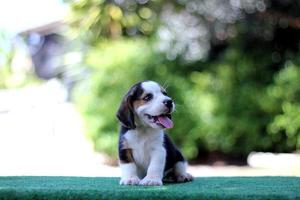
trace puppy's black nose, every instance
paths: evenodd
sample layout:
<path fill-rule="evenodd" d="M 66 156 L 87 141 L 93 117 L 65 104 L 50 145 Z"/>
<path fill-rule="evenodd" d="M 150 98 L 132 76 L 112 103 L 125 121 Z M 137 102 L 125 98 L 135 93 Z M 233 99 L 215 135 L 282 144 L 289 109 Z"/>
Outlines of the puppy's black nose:
<path fill-rule="evenodd" d="M 166 107 L 170 110 L 172 109 L 173 105 L 173 101 L 169 99 L 170 100 L 164 100 L 163 102 Z"/>

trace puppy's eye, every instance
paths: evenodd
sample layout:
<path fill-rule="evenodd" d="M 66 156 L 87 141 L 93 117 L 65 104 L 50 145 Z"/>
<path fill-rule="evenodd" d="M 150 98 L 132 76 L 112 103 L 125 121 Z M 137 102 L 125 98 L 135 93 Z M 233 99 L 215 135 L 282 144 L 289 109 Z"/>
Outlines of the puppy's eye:
<path fill-rule="evenodd" d="M 162 93 L 163 95 L 167 96 L 167 92 L 166 91 L 162 91 Z"/>
<path fill-rule="evenodd" d="M 153 96 L 151 93 L 147 94 L 143 99 L 144 101 L 148 101 L 152 100 Z"/>

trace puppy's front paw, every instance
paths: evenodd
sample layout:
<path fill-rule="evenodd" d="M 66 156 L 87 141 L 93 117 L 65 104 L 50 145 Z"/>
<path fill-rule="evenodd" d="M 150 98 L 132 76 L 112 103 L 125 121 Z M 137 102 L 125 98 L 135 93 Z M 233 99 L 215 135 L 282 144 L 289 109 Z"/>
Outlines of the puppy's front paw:
<path fill-rule="evenodd" d="M 140 183 L 140 179 L 137 177 L 132 177 L 128 178 L 121 178 L 120 183 L 120 185 L 138 185 Z"/>
<path fill-rule="evenodd" d="M 193 176 L 192 175 L 188 173 L 183 173 L 185 174 L 180 174 L 176 176 L 176 182 L 188 182 L 193 180 Z"/>
<path fill-rule="evenodd" d="M 145 178 L 141 180 L 139 184 L 141 185 L 148 186 L 161 186 L 162 184 L 162 180 L 158 178 L 148 177 L 146 176 Z"/>

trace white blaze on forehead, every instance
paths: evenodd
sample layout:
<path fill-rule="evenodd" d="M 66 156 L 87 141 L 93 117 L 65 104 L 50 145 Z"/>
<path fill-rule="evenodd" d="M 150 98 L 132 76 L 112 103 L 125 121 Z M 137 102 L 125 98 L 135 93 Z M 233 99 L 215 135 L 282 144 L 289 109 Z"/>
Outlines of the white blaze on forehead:
<path fill-rule="evenodd" d="M 145 92 L 157 93 L 161 92 L 161 88 L 159 84 L 153 81 L 147 81 L 142 83 L 142 88 L 143 88 Z"/>

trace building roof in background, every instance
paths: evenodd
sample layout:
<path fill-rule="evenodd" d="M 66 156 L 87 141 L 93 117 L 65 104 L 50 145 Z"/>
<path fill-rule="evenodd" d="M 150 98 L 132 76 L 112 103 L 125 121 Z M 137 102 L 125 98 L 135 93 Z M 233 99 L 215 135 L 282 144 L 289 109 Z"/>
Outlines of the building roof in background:
<path fill-rule="evenodd" d="M 58 29 L 62 28 L 65 24 L 62 20 L 58 21 L 54 21 L 49 23 L 34 27 L 32 27 L 21 32 L 18 34 L 25 35 L 32 32 L 38 33 L 42 35 L 48 35 L 46 34 L 56 33 Z"/>

